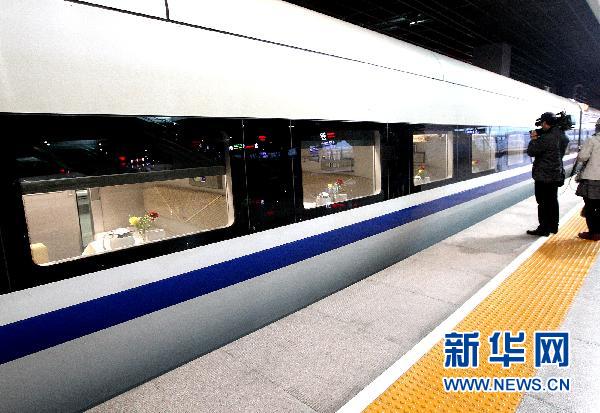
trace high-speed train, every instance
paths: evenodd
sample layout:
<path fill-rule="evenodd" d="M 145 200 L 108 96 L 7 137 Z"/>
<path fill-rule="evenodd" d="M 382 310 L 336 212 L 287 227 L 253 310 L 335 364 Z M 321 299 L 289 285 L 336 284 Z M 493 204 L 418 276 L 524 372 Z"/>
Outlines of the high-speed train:
<path fill-rule="evenodd" d="M 0 390 L 0 411 L 80 411 L 257 329 L 372 274 L 532 194 L 531 161 L 525 152 L 534 121 L 545 111 L 565 111 L 578 121 L 581 108 L 575 102 L 420 48 L 275 0 L 225 0 L 213 3 L 184 0 L 117 1 L 5 0 L 0 15 L 0 123 L 3 133 L 0 182 L 4 211 L 0 216 Z M 571 153 L 590 132 L 579 124 L 571 132 Z M 576 156 L 569 153 L 565 165 Z"/>

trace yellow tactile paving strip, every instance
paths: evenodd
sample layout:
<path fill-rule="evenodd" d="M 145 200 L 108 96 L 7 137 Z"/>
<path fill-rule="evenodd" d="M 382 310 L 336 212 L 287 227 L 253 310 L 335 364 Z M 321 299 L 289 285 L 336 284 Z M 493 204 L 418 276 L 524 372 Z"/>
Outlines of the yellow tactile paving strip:
<path fill-rule="evenodd" d="M 368 412 L 513 412 L 518 406 L 524 394 L 503 392 L 493 393 L 479 392 L 467 393 L 443 391 L 442 377 L 535 377 L 533 350 L 533 335 L 536 330 L 555 330 L 559 328 L 600 249 L 600 242 L 586 241 L 577 238 L 578 232 L 587 230 L 583 217 L 575 216 L 555 235 L 551 237 L 492 293 L 453 329 L 460 332 L 480 331 L 481 344 L 495 331 L 526 331 L 526 364 L 514 364 L 506 370 L 498 364 L 488 364 L 489 345 L 480 345 L 479 367 L 466 369 L 445 369 L 443 339 L 439 342 L 401 377 L 364 410 Z"/>

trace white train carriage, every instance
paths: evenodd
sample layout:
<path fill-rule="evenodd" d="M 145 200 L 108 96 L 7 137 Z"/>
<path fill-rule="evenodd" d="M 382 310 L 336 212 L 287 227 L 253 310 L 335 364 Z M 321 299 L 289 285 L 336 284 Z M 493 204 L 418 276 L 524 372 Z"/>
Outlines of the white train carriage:
<path fill-rule="evenodd" d="M 271 0 L 196 2 L 190 0 L 118 1 L 5 0 L 0 17 L 0 114 L 6 145 L 0 155 L 6 214 L 0 215 L 0 231 L 3 254 L 0 286 L 0 382 L 2 411 L 82 410 L 216 348 L 376 272 L 532 194 L 531 162 L 525 151 L 534 120 L 545 111 L 566 111 L 579 120 L 579 106 L 571 101 L 417 47 L 285 3 Z"/>

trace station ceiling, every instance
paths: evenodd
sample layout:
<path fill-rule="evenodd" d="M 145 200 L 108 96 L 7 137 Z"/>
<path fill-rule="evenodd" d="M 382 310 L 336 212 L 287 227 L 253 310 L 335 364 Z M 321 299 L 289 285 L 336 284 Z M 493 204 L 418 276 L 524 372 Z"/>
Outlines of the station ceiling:
<path fill-rule="evenodd" d="M 600 108 L 600 23 L 585 0 L 329 0 L 286 0 L 289 2 L 434 51 L 471 64 L 474 50 L 478 47 L 497 43 L 505 43 L 511 46 L 510 77 L 528 84 L 545 89 L 563 96 L 585 102 L 596 108 Z"/>

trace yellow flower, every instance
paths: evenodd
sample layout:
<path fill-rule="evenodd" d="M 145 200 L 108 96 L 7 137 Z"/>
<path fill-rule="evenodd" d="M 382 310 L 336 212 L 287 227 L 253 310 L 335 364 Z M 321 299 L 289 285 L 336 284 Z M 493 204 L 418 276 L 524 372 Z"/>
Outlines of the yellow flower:
<path fill-rule="evenodd" d="M 140 220 L 140 218 L 136 216 L 131 216 L 129 219 L 129 221 L 130 225 L 135 226 L 137 226 Z"/>

